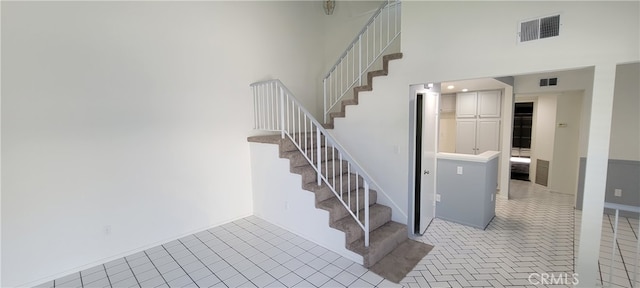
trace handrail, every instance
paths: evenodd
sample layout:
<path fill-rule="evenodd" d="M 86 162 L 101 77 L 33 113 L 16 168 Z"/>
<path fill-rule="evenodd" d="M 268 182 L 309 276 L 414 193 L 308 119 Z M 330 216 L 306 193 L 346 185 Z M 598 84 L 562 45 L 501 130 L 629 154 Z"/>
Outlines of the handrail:
<path fill-rule="evenodd" d="M 279 79 L 252 83 L 254 110 L 254 129 L 270 131 L 280 131 L 282 139 L 289 138 L 303 155 L 316 172 L 318 185 L 326 184 L 363 230 L 365 247 L 369 247 L 369 196 L 370 184 L 375 183 L 368 174 L 353 158 L 324 128 Z M 351 211 L 354 206 L 351 200 L 352 183 L 355 184 L 355 213 Z M 365 199 L 361 202 L 359 195 L 359 188 L 363 189 Z M 360 205 L 364 210 L 364 220 L 360 221 Z M 380 189 L 378 185 L 374 185 L 375 189 Z M 346 193 L 347 200 L 343 199 Z M 345 183 L 347 186 L 345 194 Z"/>
<path fill-rule="evenodd" d="M 354 39 L 340 56 L 337 61 L 329 70 L 323 79 L 324 114 L 323 116 L 326 123 L 329 113 L 356 84 L 362 85 L 362 77 L 380 57 L 383 53 L 400 34 L 400 10 L 401 2 L 398 0 L 387 0 L 376 10 Z M 396 8 L 392 15 L 391 8 Z M 385 17 L 383 11 L 387 12 Z"/>
<path fill-rule="evenodd" d="M 329 71 L 324 77 L 325 78 L 329 77 L 330 73 L 337 67 L 343 57 L 345 57 L 349 49 L 353 47 L 359 39 L 361 34 L 363 34 L 368 28 L 368 27 L 389 3 L 390 2 L 386 1 L 381 5 L 380 5 L 360 31 L 358 32 L 352 41 L 348 46 L 347 44 L 347 48 L 338 58 L 338 59 Z"/>
<path fill-rule="evenodd" d="M 640 207 L 607 202 L 604 203 L 604 208 L 613 209 L 615 210 L 614 232 L 612 245 L 611 260 L 608 283 L 611 284 L 612 282 L 613 268 L 613 262 L 615 258 L 615 254 L 617 239 L 619 211 L 622 211 L 640 213 Z M 634 263 L 635 270 L 633 274 L 633 278 L 631 282 L 631 287 L 635 287 L 633 286 L 636 285 L 636 277 L 638 274 L 638 266 L 640 263 L 638 263 L 640 251 L 640 236 L 637 242 L 636 252 L 635 256 Z M 638 231 L 640 231 L 640 222 L 639 224 Z"/>

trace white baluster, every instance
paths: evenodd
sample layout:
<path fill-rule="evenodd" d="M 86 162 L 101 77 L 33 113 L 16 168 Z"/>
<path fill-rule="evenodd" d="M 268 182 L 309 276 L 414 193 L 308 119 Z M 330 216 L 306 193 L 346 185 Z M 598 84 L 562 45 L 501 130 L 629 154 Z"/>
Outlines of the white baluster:
<path fill-rule="evenodd" d="M 365 247 L 369 247 L 369 233 L 370 229 L 369 216 L 369 183 L 366 181 L 364 181 L 364 191 L 365 201 L 364 205 L 365 221 L 364 226 L 365 226 L 364 230 L 365 240 Z"/>

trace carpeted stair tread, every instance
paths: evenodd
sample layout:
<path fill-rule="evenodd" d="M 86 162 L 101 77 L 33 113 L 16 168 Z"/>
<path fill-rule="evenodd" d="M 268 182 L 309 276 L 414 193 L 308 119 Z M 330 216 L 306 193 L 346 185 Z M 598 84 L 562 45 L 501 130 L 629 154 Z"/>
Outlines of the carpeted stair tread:
<path fill-rule="evenodd" d="M 274 144 L 280 144 L 282 140 L 281 134 L 276 134 L 272 135 L 263 135 L 251 136 L 247 138 L 248 143 L 249 142 L 257 143 Z"/>
<path fill-rule="evenodd" d="M 329 223 L 335 222 L 349 215 L 347 208 L 341 202 L 338 197 L 333 197 L 316 204 L 316 207 L 324 210 L 329 211 L 330 215 Z M 364 191 L 359 191 L 358 196 L 358 201 L 356 201 L 356 193 L 351 193 L 351 195 L 344 193 L 342 197 L 343 201 L 347 204 L 350 204 L 350 210 L 355 213 L 356 209 L 360 210 L 360 209 L 364 208 L 365 202 L 364 195 Z M 370 190 L 369 199 L 369 207 L 377 202 L 377 192 Z M 352 199 L 350 203 L 348 203 L 348 198 Z"/>
<path fill-rule="evenodd" d="M 323 163 L 321 174 L 331 181 L 335 178 L 337 182 L 342 177 L 340 176 L 348 173 L 348 161 L 331 160 Z M 290 172 L 301 175 L 303 183 L 308 183 L 312 182 L 317 181 L 317 173 L 313 166 L 307 163 L 306 165 L 294 167 L 290 167 Z M 328 163 L 328 170 L 323 166 Z M 342 171 L 340 168 L 340 161 L 342 164 Z"/>
<path fill-rule="evenodd" d="M 294 151 L 286 151 L 280 153 L 280 157 L 289 159 L 291 162 L 291 167 L 295 167 L 302 166 L 310 164 L 307 159 L 301 151 L 296 150 Z M 321 155 L 321 162 L 326 162 L 335 158 L 333 157 L 339 157 L 338 153 L 331 153 L 331 150 L 329 149 L 326 150 L 327 154 L 323 148 L 320 153 Z M 317 148 L 307 150 L 307 157 L 315 162 L 317 161 Z"/>
<path fill-rule="evenodd" d="M 347 245 L 347 249 L 363 256 L 363 266 L 370 267 L 385 256 L 408 238 L 408 234 L 406 225 L 391 221 L 390 221 L 370 233 L 370 243 L 369 247 L 364 247 L 364 239 L 360 239 Z"/>
<path fill-rule="evenodd" d="M 349 215 L 329 225 L 339 230 L 345 232 L 345 238 L 347 244 L 355 242 L 355 241 L 364 237 L 364 231 L 354 218 L 350 215 Z M 391 220 L 392 211 L 390 207 L 378 204 L 375 204 L 369 207 L 370 216 L 369 231 L 372 231 L 380 227 Z M 359 210 L 359 220 L 364 224 L 364 209 Z"/>
<path fill-rule="evenodd" d="M 332 118 L 345 117 L 345 111 L 340 111 L 338 112 L 334 112 L 330 113 L 330 117 Z"/>
<path fill-rule="evenodd" d="M 335 195 L 331 189 L 327 184 L 323 182 L 319 187 L 317 181 L 315 182 L 306 183 L 302 185 L 302 189 L 316 193 L 316 203 L 319 203 L 332 197 L 335 197 Z M 351 183 L 344 181 L 342 183 L 342 188 L 343 194 L 350 190 L 352 194 L 356 190 L 355 181 Z M 337 186 L 336 192 L 340 193 L 340 185 Z M 371 193 L 377 193 L 375 190 L 371 189 Z M 361 191 L 365 190 L 361 187 L 357 188 Z M 355 174 L 350 176 L 355 179 Z"/>

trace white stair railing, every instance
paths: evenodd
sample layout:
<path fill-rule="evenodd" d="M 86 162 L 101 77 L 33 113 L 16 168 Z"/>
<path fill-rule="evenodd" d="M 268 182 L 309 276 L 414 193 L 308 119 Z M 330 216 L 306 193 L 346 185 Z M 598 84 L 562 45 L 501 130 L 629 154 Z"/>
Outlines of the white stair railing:
<path fill-rule="evenodd" d="M 369 247 L 369 187 L 372 182 L 369 176 L 322 126 L 301 104 L 280 80 L 269 80 L 251 84 L 253 92 L 254 114 L 254 128 L 258 130 L 280 132 L 283 139 L 289 138 L 304 156 L 317 173 L 317 185 L 326 184 L 363 230 L 365 247 Z M 363 189 L 364 199 L 360 199 L 359 190 Z M 355 195 L 352 197 L 352 187 L 355 187 Z M 361 205 L 365 211 L 360 212 Z M 355 213 L 351 210 L 355 206 Z"/>
<path fill-rule="evenodd" d="M 640 213 L 640 207 L 606 202 L 604 204 L 604 208 L 615 209 L 615 217 L 613 229 L 613 236 L 610 266 L 608 270 L 608 279 L 602 279 L 603 283 L 607 283 L 609 285 L 602 285 L 605 287 L 610 287 L 614 285 L 612 281 L 614 264 L 616 257 L 616 251 L 619 247 L 618 238 L 618 232 L 619 212 L 622 211 Z M 639 268 L 640 242 L 640 237 L 636 235 L 636 247 L 633 265 L 629 264 L 624 264 L 633 267 L 633 271 L 626 271 L 633 274 L 629 278 L 629 280 L 632 288 L 638 287 L 637 285 L 637 278 L 640 272 Z M 639 223 L 637 231 L 640 231 L 640 223 Z"/>
<path fill-rule="evenodd" d="M 347 48 L 341 55 L 336 63 L 329 71 L 323 80 L 324 100 L 324 122 L 326 122 L 329 113 L 342 99 L 349 91 L 357 85 L 361 87 L 364 75 L 375 62 L 382 54 L 400 34 L 401 30 L 400 15 L 401 17 L 401 2 L 396 0 L 389 0 L 382 4 L 372 16 L 364 27 Z"/>

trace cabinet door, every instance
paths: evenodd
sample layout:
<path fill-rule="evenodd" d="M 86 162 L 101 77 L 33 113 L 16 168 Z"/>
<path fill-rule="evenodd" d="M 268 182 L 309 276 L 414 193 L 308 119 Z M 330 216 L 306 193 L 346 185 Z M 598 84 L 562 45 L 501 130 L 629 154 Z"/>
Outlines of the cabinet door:
<path fill-rule="evenodd" d="M 499 147 L 500 133 L 500 120 L 496 119 L 479 119 L 477 123 L 476 144 L 476 154 L 479 154 L 489 150 L 494 151 L 500 151 Z"/>
<path fill-rule="evenodd" d="M 467 154 L 475 154 L 476 142 L 476 119 L 458 119 L 456 123 L 456 153 Z"/>
<path fill-rule="evenodd" d="M 482 91 L 478 93 L 478 114 L 481 118 L 485 118 L 500 117 L 501 107 L 501 91 Z"/>
<path fill-rule="evenodd" d="M 476 116 L 477 106 L 477 92 L 467 92 L 465 93 L 458 93 L 456 97 L 456 117 L 461 118 L 471 118 Z"/>

